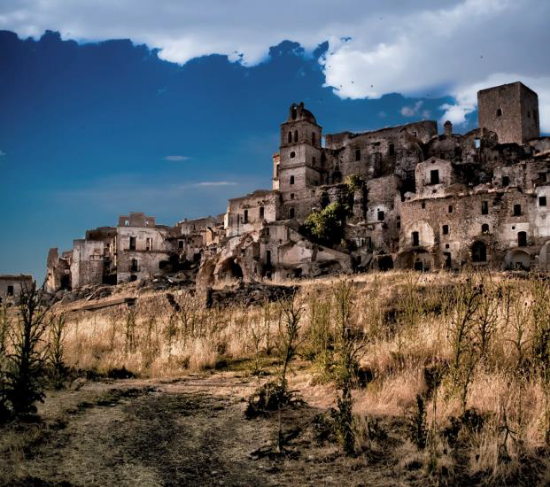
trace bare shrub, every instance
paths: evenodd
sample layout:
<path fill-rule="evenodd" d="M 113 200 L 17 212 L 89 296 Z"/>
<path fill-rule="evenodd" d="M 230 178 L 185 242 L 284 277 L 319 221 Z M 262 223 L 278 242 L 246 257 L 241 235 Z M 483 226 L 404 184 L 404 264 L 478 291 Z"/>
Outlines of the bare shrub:
<path fill-rule="evenodd" d="M 20 295 L 19 318 L 12 326 L 10 332 L 10 351 L 6 356 L 6 394 L 8 402 L 14 415 L 23 415 L 36 413 L 35 403 L 43 400 L 46 371 L 47 350 L 44 338 L 49 323 L 47 317 L 48 309 L 43 305 L 41 292 L 34 282 L 28 287 L 24 287 Z"/>

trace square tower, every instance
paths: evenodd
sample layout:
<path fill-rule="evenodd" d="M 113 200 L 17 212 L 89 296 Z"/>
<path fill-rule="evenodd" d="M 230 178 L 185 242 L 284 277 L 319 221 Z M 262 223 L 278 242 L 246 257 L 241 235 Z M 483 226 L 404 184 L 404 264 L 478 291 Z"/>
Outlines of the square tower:
<path fill-rule="evenodd" d="M 538 94 L 520 82 L 513 83 L 478 91 L 478 104 L 479 124 L 480 128 L 487 129 L 498 134 L 499 143 L 513 143 L 522 144 L 540 136 Z"/>

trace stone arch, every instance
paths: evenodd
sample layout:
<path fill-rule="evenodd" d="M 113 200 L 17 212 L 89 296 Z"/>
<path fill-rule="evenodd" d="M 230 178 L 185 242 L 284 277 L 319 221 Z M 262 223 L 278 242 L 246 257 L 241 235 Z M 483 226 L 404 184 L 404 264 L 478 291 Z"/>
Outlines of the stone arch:
<path fill-rule="evenodd" d="M 531 270 L 531 256 L 528 252 L 524 250 L 517 249 L 509 251 L 506 255 L 504 263 L 506 270 Z"/>
<path fill-rule="evenodd" d="M 219 264 L 216 274 L 218 279 L 222 280 L 226 280 L 243 279 L 243 271 L 241 266 L 237 263 L 235 259 L 230 257 Z"/>
<path fill-rule="evenodd" d="M 378 258 L 378 269 L 381 271 L 388 271 L 393 269 L 394 268 L 394 264 L 392 256 L 389 255 L 385 255 Z"/>
<path fill-rule="evenodd" d="M 430 253 L 422 249 L 415 249 L 402 252 L 397 256 L 395 263 L 396 268 L 403 269 L 410 269 L 422 271 L 428 271 L 434 268 L 434 258 Z"/>

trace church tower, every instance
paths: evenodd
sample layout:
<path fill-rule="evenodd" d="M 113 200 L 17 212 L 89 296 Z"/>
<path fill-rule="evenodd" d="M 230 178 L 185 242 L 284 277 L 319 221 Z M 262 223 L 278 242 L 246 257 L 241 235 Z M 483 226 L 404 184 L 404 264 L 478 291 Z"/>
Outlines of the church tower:
<path fill-rule="evenodd" d="M 279 190 L 283 193 L 291 193 L 299 196 L 299 192 L 321 183 L 321 159 L 322 151 L 321 147 L 322 127 L 318 125 L 312 113 L 304 107 L 304 102 L 298 104 L 292 104 L 289 110 L 289 115 L 287 121 L 281 125 L 280 159 L 278 165 Z"/>

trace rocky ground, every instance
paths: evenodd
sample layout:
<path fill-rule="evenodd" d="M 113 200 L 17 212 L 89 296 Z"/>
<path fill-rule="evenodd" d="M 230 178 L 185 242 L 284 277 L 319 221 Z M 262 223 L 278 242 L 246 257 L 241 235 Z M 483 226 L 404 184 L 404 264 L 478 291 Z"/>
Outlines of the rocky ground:
<path fill-rule="evenodd" d="M 12 425 L 0 431 L 0 485 L 69 486 L 125 486 L 215 485 L 236 486 L 261 485 L 351 485 L 411 485 L 406 479 L 398 480 L 392 472 L 393 467 L 382 459 L 368 459 L 367 455 L 351 459 L 342 455 L 335 444 L 318 442 L 314 418 L 322 409 L 308 405 L 303 405 L 266 418 L 247 420 L 243 415 L 247 398 L 258 384 L 258 379 L 231 373 L 218 373 L 190 376 L 173 380 L 128 380 L 75 383 L 71 389 L 49 394 L 40 411 L 41 422 Z M 282 433 L 283 451 L 275 447 L 280 425 Z"/>

